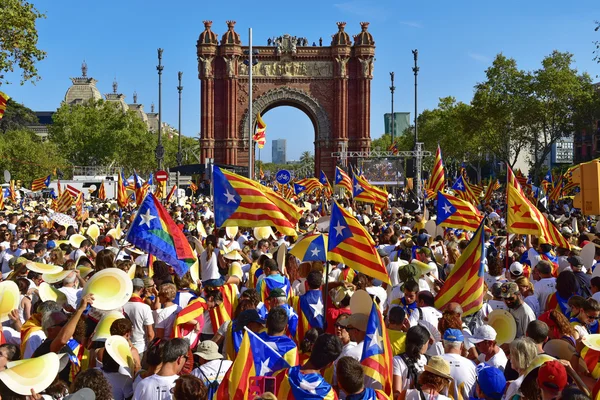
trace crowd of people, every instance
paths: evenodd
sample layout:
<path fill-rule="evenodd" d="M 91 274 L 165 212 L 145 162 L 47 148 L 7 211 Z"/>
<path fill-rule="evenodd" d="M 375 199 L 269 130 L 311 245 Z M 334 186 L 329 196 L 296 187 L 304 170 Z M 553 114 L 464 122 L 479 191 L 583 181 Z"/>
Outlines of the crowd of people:
<path fill-rule="evenodd" d="M 167 206 L 171 217 L 186 236 L 198 260 L 197 269 L 179 277 L 172 266 L 130 245 L 125 239 L 136 210 L 118 210 L 113 201 L 87 201 L 85 219 L 66 226 L 56 222 L 48 203 L 24 204 L 20 211 L 0 211 L 1 312 L 0 361 L 0 396 L 2 400 L 30 398 L 122 400 L 223 399 L 236 388 L 222 389 L 236 380 L 243 371 L 234 368 L 246 331 L 276 351 L 289 365 L 275 372 L 267 359 L 256 368 L 248 398 L 271 399 L 480 399 L 484 400 L 541 399 L 598 399 L 600 371 L 600 277 L 592 274 L 600 260 L 600 237 L 596 236 L 596 220 L 581 215 L 565 200 L 545 213 L 571 245 L 571 249 L 555 248 L 543 238 L 507 233 L 503 196 L 498 194 L 480 210 L 486 214 L 484 300 L 479 310 L 466 316 L 460 303 L 437 304 L 435 298 L 474 233 L 455 229 L 426 230 L 427 219 L 435 219 L 434 204 L 427 210 L 408 211 L 394 201 L 378 215 L 369 207 L 339 200 L 368 230 L 391 280 L 389 285 L 337 262 L 304 261 L 289 251 L 303 234 L 317 228 L 324 211 L 309 198 L 295 236 L 285 236 L 269 228 L 216 228 L 214 211 L 209 197 Z M 363 312 L 365 303 L 375 302 L 383 317 L 392 354 L 385 354 L 390 370 L 389 377 L 375 378 L 362 363 L 366 349 L 369 316 Z M 109 310 L 107 301 L 122 296 L 118 281 L 125 275 L 131 291 L 123 305 Z M 590 242 L 595 249 L 591 266 L 581 250 Z"/>

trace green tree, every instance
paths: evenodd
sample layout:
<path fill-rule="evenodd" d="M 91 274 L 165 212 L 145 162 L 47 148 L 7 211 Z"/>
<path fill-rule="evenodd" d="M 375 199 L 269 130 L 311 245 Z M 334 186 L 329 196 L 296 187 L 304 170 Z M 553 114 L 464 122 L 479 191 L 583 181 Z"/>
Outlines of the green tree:
<path fill-rule="evenodd" d="M 1 0 L 0 6 L 0 84 L 9 83 L 3 74 L 14 71 L 18 67 L 21 71 L 21 85 L 28 81 L 36 81 L 40 79 L 36 66 L 37 62 L 43 60 L 47 53 L 37 48 L 38 34 L 36 26 L 36 21 L 41 18 L 45 18 L 45 14 L 41 13 L 31 4 L 24 0 Z"/>
<path fill-rule="evenodd" d="M 198 138 L 189 137 L 187 136 L 181 136 L 182 148 L 182 165 L 195 164 L 200 163 L 195 155 L 199 154 L 200 147 Z M 165 155 L 164 164 L 165 168 L 169 168 L 177 166 L 178 138 L 177 134 L 172 136 L 163 137 L 163 145 L 165 149 Z"/>
<path fill-rule="evenodd" d="M 72 106 L 63 104 L 54 115 L 53 122 L 49 129 L 49 138 L 51 142 L 60 145 L 61 150 L 72 164 L 82 166 L 106 166 L 113 165 L 123 167 L 128 170 L 136 169 L 139 173 L 147 173 L 155 169 L 156 163 L 154 157 L 154 152 L 157 141 L 156 135 L 149 132 L 145 124 L 131 111 L 123 112 L 116 103 L 100 101 Z"/>
<path fill-rule="evenodd" d="M 56 144 L 46 141 L 42 141 L 34 132 L 24 129 L 10 130 L 3 134 L 0 143 L 0 170 L 6 170 L 10 171 L 12 179 L 22 181 L 25 187 L 29 187 L 32 180 L 45 176 L 53 172 L 55 168 L 59 168 L 69 174 L 69 165 L 62 155 L 60 150 Z"/>
<path fill-rule="evenodd" d="M 11 98 L 7 101 L 4 117 L 0 121 L 0 132 L 4 134 L 9 130 L 14 130 L 23 129 L 30 125 L 36 124 L 38 120 L 34 112 L 27 107 L 18 103 Z"/>
<path fill-rule="evenodd" d="M 382 136 L 371 141 L 371 150 L 387 151 L 389 147 L 390 147 L 392 143 L 391 136 L 389 133 L 384 133 Z"/>

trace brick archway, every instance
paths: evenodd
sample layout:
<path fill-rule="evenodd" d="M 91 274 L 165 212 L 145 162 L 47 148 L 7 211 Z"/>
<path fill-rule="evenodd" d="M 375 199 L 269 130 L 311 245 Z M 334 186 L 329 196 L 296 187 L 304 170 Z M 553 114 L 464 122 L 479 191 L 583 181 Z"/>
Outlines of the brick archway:
<path fill-rule="evenodd" d="M 338 160 L 331 157 L 333 151 L 367 151 L 370 147 L 370 86 L 372 78 L 375 46 L 372 36 L 368 31 L 368 23 L 361 23 L 361 32 L 354 37 L 354 44 L 345 30 L 345 23 L 339 21 L 337 34 L 332 35 L 331 46 L 311 46 L 306 39 L 285 35 L 276 38 L 267 46 L 254 47 L 259 63 L 253 67 L 253 115 L 262 114 L 275 107 L 285 105 L 296 107 L 306 113 L 313 123 L 315 130 L 314 147 L 316 173 L 321 169 L 331 178 Z M 207 158 L 214 158 L 216 163 L 247 166 L 249 141 L 248 120 L 248 68 L 243 62 L 247 47 L 243 47 L 233 21 L 227 21 L 228 30 L 222 35 L 220 42 L 212 29 L 212 22 L 204 21 L 205 29 L 201 34 L 197 44 L 199 75 L 201 83 L 201 151 L 202 163 Z M 270 131 L 267 126 L 267 139 Z"/>

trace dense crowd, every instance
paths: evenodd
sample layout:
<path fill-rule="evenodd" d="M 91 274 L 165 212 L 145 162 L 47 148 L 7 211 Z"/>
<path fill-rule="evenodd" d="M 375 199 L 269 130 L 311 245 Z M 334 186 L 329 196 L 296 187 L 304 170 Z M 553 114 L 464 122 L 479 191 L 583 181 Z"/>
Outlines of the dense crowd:
<path fill-rule="evenodd" d="M 266 359 L 254 373 L 251 399 L 386 399 L 391 394 L 394 399 L 598 399 L 600 371 L 600 276 L 593 273 L 600 259 L 600 238 L 596 236 L 596 219 L 583 216 L 565 200 L 544 212 L 571 245 L 571 249 L 555 248 L 543 238 L 507 233 L 504 197 L 498 194 L 480 210 L 486 215 L 483 306 L 467 316 L 458 302 L 440 305 L 435 299 L 474 232 L 426 227 L 427 219 L 435 219 L 434 203 L 425 210 L 391 200 L 390 207 L 378 214 L 370 207 L 341 202 L 370 233 L 391 281 L 389 285 L 337 262 L 304 261 L 290 252 L 302 235 L 320 227 L 326 213 L 313 198 L 307 202 L 295 236 L 284 236 L 269 228 L 215 228 L 214 210 L 208 197 L 169 207 L 170 216 L 184 233 L 199 262 L 196 269 L 180 277 L 170 265 L 130 245 L 124 240 L 134 218 L 134 210 L 119 211 L 113 201 L 87 201 L 85 219 L 71 225 L 59 223 L 46 203 L 23 204 L 20 211 L 0 211 L 1 312 L 0 395 L 2 400 L 27 398 L 123 400 L 214 399 L 227 398 L 222 386 L 237 381 L 240 371 L 232 369 L 247 331 L 272 348 L 290 365 L 276 372 Z M 363 305 L 374 301 L 382 314 L 393 355 L 388 353 L 393 393 L 385 392 L 386 382 L 368 373 L 363 362 L 369 317 Z M 123 305 L 110 309 L 110 301 L 124 295 L 117 286 L 125 274 L 131 291 Z M 6 308 L 14 294 L 16 307 Z"/>

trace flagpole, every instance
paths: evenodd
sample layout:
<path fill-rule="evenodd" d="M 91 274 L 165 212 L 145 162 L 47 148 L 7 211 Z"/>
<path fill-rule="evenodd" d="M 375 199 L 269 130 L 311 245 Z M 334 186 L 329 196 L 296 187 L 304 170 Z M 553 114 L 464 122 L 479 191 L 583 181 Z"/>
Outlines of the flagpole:
<path fill-rule="evenodd" d="M 327 331 L 327 318 L 328 298 L 328 294 L 329 290 L 328 286 L 329 280 L 329 264 L 326 256 L 325 266 L 325 270 L 326 274 L 325 278 L 325 282 L 324 301 L 324 331 Z"/>
<path fill-rule="evenodd" d="M 253 179 L 253 134 L 252 130 L 253 126 L 253 93 L 252 89 L 253 71 L 253 63 L 252 56 L 253 58 L 252 41 L 252 28 L 249 28 L 249 46 L 248 57 L 249 85 L 248 89 L 249 103 L 249 127 L 248 125 L 249 146 L 248 175 L 249 179 Z"/>

